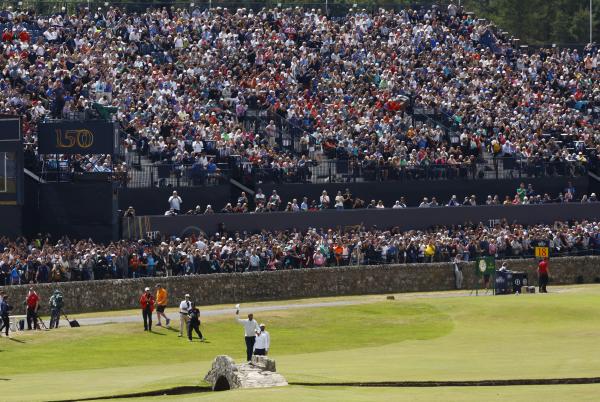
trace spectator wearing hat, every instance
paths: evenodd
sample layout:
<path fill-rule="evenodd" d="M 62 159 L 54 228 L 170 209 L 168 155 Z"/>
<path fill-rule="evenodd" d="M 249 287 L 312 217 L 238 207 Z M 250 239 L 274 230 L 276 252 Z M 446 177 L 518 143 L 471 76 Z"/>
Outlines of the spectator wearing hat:
<path fill-rule="evenodd" d="M 152 313 L 154 310 L 155 300 L 153 295 L 152 295 L 149 287 L 146 287 L 144 292 L 140 298 L 140 302 L 144 324 L 144 331 L 151 331 L 152 323 Z"/>
<path fill-rule="evenodd" d="M 188 333 L 189 328 L 189 312 L 192 307 L 192 303 L 191 303 L 189 294 L 185 294 L 184 298 L 181 302 L 179 307 L 180 313 L 180 326 L 179 337 L 183 337 L 184 324 L 186 328 L 186 333 Z"/>
<path fill-rule="evenodd" d="M 270 334 L 266 331 L 266 327 L 264 323 L 259 324 L 260 330 L 256 332 L 256 336 L 254 346 L 254 355 L 260 356 L 264 356 L 268 355 L 268 353 L 270 346 Z"/>

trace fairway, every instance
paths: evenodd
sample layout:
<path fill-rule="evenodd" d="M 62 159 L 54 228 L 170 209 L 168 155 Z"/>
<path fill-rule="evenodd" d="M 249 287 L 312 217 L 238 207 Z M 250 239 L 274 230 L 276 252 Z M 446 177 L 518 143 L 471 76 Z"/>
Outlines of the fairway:
<path fill-rule="evenodd" d="M 385 295 L 345 298 L 362 304 L 323 307 L 299 308 L 257 312 L 256 319 L 267 324 L 272 340 L 271 356 L 277 360 L 278 371 L 290 382 L 316 383 L 451 380 L 481 380 L 591 377 L 600 377 L 600 285 L 554 288 L 551 294 L 471 297 L 453 293 L 400 295 L 396 300 L 386 300 Z M 141 322 L 95 325 L 16 335 L 13 339 L 0 338 L 2 400 L 56 400 L 90 398 L 171 388 L 184 385 L 204 385 L 201 381 L 215 355 L 228 354 L 240 362 L 244 355 L 243 329 L 233 321 L 233 310 L 229 313 L 203 318 L 202 330 L 210 342 L 204 343 L 178 338 L 178 331 L 159 327 L 152 333 L 144 333 Z M 138 399 L 143 400 L 246 400 L 253 397 L 266 401 L 289 400 L 488 400 L 509 398 L 513 400 L 596 400 L 600 385 L 566 385 L 544 386 L 404 388 L 309 387 L 293 385 L 286 388 L 205 393 Z M 112 313 L 97 313 L 92 316 L 108 316 Z M 285 305 L 285 301 L 270 304 Z M 293 303 L 310 303 L 305 300 Z"/>

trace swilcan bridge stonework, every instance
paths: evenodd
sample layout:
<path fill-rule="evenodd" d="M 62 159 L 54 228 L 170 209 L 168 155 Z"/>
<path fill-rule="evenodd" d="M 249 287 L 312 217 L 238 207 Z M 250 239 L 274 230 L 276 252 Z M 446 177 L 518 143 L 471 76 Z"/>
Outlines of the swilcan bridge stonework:
<path fill-rule="evenodd" d="M 219 355 L 213 361 L 211 369 L 203 379 L 211 385 L 214 392 L 240 388 L 259 388 L 285 386 L 289 384 L 281 374 L 276 373 L 276 368 L 275 361 L 265 356 L 253 356 L 250 363 L 235 364 L 235 361 L 231 357 L 224 355 Z"/>

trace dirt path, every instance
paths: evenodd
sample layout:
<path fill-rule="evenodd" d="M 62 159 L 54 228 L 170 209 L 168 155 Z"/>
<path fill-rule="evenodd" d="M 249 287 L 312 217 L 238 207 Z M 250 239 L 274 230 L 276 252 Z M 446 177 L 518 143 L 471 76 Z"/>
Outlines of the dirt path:
<path fill-rule="evenodd" d="M 367 304 L 376 302 L 374 296 L 384 300 L 387 295 L 367 295 L 371 297 L 365 299 L 351 300 L 343 300 L 306 303 L 292 303 L 262 306 L 247 308 L 242 307 L 241 313 L 273 311 L 312 308 L 317 308 L 343 306 Z M 475 296 L 474 292 L 467 290 L 461 291 L 433 292 L 394 294 L 395 300 L 434 299 L 443 298 L 449 298 Z M 137 315 L 119 315 L 113 316 L 109 315 L 102 317 L 78 318 L 74 316 L 70 319 L 76 319 L 82 325 L 98 325 L 112 323 L 121 323 L 142 322 L 141 314 Z M 234 307 L 211 310 L 202 310 L 202 316 L 206 317 L 233 314 Z M 577 291 L 581 289 L 576 286 L 561 286 L 552 288 L 552 293 L 560 293 Z M 172 307 L 167 310 L 167 315 L 172 319 L 177 318 L 177 309 Z M 479 296 L 492 296 L 493 293 L 479 290 Z M 516 297 L 513 295 L 503 296 L 506 297 Z M 246 306 L 251 305 L 249 302 Z M 529 296 L 525 294 L 521 296 Z"/>
<path fill-rule="evenodd" d="M 370 303 L 372 301 L 364 300 L 366 301 L 357 300 L 355 301 L 338 301 L 314 303 L 284 304 L 280 305 L 260 306 L 253 308 L 241 308 L 240 313 L 258 312 L 307 308 L 331 307 L 340 306 L 353 305 Z M 82 325 L 95 325 L 111 323 L 119 323 L 140 322 L 142 318 L 141 315 L 114 316 L 87 318 L 83 318 L 76 320 Z M 222 309 L 202 311 L 201 314 L 204 317 L 216 316 L 229 314 L 233 315 L 235 308 Z M 167 310 L 167 315 L 172 319 L 177 316 L 175 307 Z"/>
<path fill-rule="evenodd" d="M 240 313 L 258 312 L 299 309 L 344 306 L 374 303 L 373 298 L 361 300 L 349 300 L 324 302 L 283 304 L 263 306 L 258 306 L 250 308 L 241 308 Z M 141 322 L 141 314 L 139 315 L 113 316 L 108 315 L 104 317 L 76 318 L 81 325 L 97 325 L 111 323 L 122 323 Z M 395 300 L 409 299 L 407 300 L 417 299 L 440 298 L 464 297 L 470 295 L 471 291 L 463 291 L 459 292 L 421 293 L 394 294 Z M 202 311 L 202 316 L 207 317 L 231 314 L 234 314 L 234 308 L 228 308 Z M 176 308 L 171 308 L 167 310 L 167 315 L 172 319 L 177 317 L 177 312 Z M 381 295 L 381 300 L 385 299 L 386 295 Z"/>

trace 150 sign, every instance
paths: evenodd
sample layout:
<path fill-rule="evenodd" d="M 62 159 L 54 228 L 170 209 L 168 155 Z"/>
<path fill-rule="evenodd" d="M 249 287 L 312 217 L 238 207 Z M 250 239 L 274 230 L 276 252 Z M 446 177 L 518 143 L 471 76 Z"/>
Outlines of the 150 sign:
<path fill-rule="evenodd" d="M 83 121 L 57 121 L 45 122 L 38 124 L 38 149 L 40 154 L 113 154 L 118 140 L 118 132 L 114 123 L 100 120 L 85 120 Z"/>
<path fill-rule="evenodd" d="M 67 130 L 63 130 L 59 128 L 55 130 L 56 134 L 56 144 L 58 148 L 64 149 L 68 149 L 76 147 L 83 149 L 89 148 L 93 145 L 94 141 L 94 137 L 93 133 L 89 130 L 85 129 Z"/>

